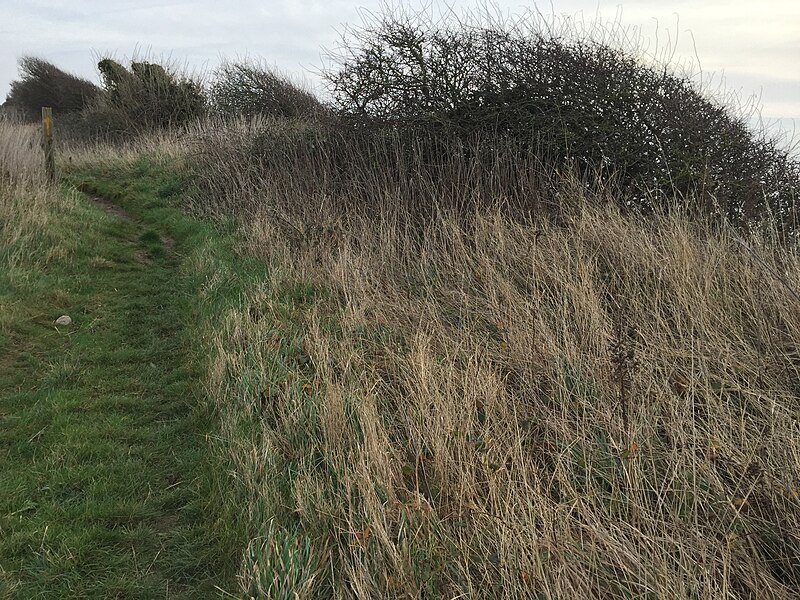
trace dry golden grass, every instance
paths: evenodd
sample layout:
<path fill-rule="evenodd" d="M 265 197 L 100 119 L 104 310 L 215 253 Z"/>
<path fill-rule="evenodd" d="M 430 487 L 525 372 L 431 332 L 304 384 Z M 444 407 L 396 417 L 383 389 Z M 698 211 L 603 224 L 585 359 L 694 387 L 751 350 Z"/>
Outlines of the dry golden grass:
<path fill-rule="evenodd" d="M 2 157 L 3 175 L 6 179 L 12 175 L 16 177 L 27 176 L 33 176 L 39 172 L 43 165 L 43 159 L 40 147 L 40 134 L 38 128 L 34 125 L 27 125 L 19 123 L 13 120 L 0 118 L 0 157 Z"/>
<path fill-rule="evenodd" d="M 94 167 L 105 164 L 128 164 L 144 157 L 151 161 L 174 160 L 184 156 L 187 150 L 189 137 L 181 130 L 156 130 L 132 137 L 124 143 L 99 140 L 93 143 L 82 141 L 74 143 L 67 139 L 61 152 L 61 160 L 70 168 Z"/>
<path fill-rule="evenodd" d="M 54 255 L 70 251 L 67 244 L 58 242 L 62 237 L 58 228 L 52 225 L 53 218 L 74 204 L 74 198 L 67 194 L 62 194 L 45 178 L 40 132 L 36 126 L 19 124 L 9 120 L 0 119 L 0 252 L 10 275 L 14 275 L 14 267 L 22 257 L 31 258 L 35 261 L 45 262 Z"/>
<path fill-rule="evenodd" d="M 559 223 L 520 224 L 490 211 L 467 226 L 442 216 L 421 232 L 405 231 L 401 225 L 319 214 L 317 223 L 294 223 L 317 237 L 293 241 L 274 214 L 249 221 L 245 251 L 263 257 L 271 272 L 227 319 L 216 337 L 216 363 L 210 382 L 228 432 L 227 440 L 256 530 L 241 571 L 248 593 L 280 598 L 277 590 L 303 590 L 302 596 L 349 598 L 527 597 L 546 598 L 793 598 L 800 583 L 800 300 L 800 262 L 796 253 L 761 234 L 745 241 L 727 230 L 690 222 L 680 211 L 646 221 L 582 204 L 574 188 L 575 208 Z"/>

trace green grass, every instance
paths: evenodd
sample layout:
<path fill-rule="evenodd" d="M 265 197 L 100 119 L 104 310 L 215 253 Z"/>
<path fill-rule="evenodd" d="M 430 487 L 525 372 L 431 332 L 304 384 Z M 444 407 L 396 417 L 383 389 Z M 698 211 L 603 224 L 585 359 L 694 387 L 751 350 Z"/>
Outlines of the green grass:
<path fill-rule="evenodd" d="M 183 187 L 180 173 L 168 166 L 142 160 L 133 165 L 115 164 L 69 175 L 75 186 L 121 205 L 128 215 L 110 214 L 84 196 L 75 210 L 58 216 L 53 223 L 71 252 L 43 264 L 33 256 L 10 269 L 0 269 L 0 479 L 0 598 L 190 598 L 222 596 L 219 588 L 234 592 L 234 574 L 241 556 L 241 532 L 227 495 L 229 470 L 209 450 L 208 436 L 214 436 L 216 420 L 202 388 L 206 369 L 203 336 L 223 307 L 238 297 L 240 282 L 256 264 L 234 260 L 233 239 L 211 226 L 183 215 L 176 207 Z M 74 318 L 73 326 L 57 327 L 53 321 L 64 313 Z"/>

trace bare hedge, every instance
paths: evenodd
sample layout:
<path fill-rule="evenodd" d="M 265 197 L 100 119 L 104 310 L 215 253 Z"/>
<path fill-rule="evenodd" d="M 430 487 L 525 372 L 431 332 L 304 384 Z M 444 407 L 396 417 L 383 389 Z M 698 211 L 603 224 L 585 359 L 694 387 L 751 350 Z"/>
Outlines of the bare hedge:
<path fill-rule="evenodd" d="M 316 114 L 323 110 L 321 103 L 313 94 L 301 88 L 284 76 L 265 66 L 252 62 L 225 62 L 217 70 L 209 90 L 210 103 L 214 113 L 226 117 L 234 117 L 238 116 L 251 117 L 256 115 L 292 118 Z"/>
<path fill-rule="evenodd" d="M 646 210 L 676 195 L 697 198 L 704 209 L 721 214 L 737 225 L 768 215 L 779 222 L 784 230 L 796 229 L 800 164 L 767 136 L 749 130 L 743 118 L 703 94 L 688 76 L 678 74 L 668 67 L 646 64 L 629 48 L 538 28 L 530 19 L 502 23 L 479 18 L 434 21 L 418 14 L 388 11 L 362 27 L 349 29 L 326 74 L 337 112 L 360 127 L 382 127 L 442 131 L 469 138 L 478 133 L 496 135 L 535 149 L 557 165 L 574 164 L 582 177 L 597 176 L 615 184 L 620 200 Z"/>

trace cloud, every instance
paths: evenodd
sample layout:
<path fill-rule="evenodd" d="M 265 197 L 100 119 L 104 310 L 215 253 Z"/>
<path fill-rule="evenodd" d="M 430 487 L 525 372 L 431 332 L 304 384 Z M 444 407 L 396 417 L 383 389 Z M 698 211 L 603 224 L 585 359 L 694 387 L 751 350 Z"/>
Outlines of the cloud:
<path fill-rule="evenodd" d="M 94 60 L 97 53 L 126 57 L 143 50 L 201 67 L 213 68 L 225 56 L 258 56 L 290 73 L 320 66 L 322 48 L 334 46 L 343 23 L 361 23 L 360 4 L 338 0 L 210 1 L 179 2 L 83 0 L 49 2 L 42 0 L 0 0 L 0 100 L 5 96 L 10 81 L 16 77 L 16 59 L 23 54 L 38 54 L 82 75 L 96 79 Z M 658 53 L 674 46 L 676 59 L 692 60 L 696 54 L 708 76 L 723 69 L 728 86 L 746 95 L 761 90 L 765 112 L 788 118 L 800 117 L 799 73 L 796 67 L 796 56 L 800 41 L 800 3 L 788 0 L 733 0 L 704 2 L 677 0 L 668 4 L 655 0 L 627 1 L 620 10 L 619 0 L 564 0 L 556 5 L 558 10 L 585 24 L 598 17 L 640 28 L 641 49 Z M 522 0 L 500 0 L 497 5 L 500 13 L 518 13 Z M 381 0 L 360 0 L 364 10 L 379 11 Z M 542 12 L 551 10 L 543 3 Z"/>

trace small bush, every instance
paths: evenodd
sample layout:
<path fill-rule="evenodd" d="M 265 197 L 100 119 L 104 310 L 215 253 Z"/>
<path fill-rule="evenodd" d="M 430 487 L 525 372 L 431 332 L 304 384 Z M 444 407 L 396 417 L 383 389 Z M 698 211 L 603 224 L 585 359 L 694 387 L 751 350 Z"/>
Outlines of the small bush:
<path fill-rule="evenodd" d="M 319 113 L 323 106 L 313 94 L 299 87 L 273 70 L 261 65 L 245 62 L 226 62 L 216 72 L 210 91 L 210 103 L 215 113 L 225 117 L 240 116 L 251 117 L 257 115 L 295 118 Z"/>
<path fill-rule="evenodd" d="M 80 111 L 97 98 L 100 90 L 96 85 L 87 80 L 66 72 L 49 62 L 37 57 L 25 56 L 20 59 L 18 64 L 20 79 L 11 83 L 11 88 L 4 106 L 17 110 L 28 120 L 38 119 L 42 106 L 52 107 L 55 115 Z"/>
<path fill-rule="evenodd" d="M 129 69 L 111 58 L 105 58 L 97 64 L 102 77 L 104 90 L 98 101 L 91 111 L 91 117 L 97 129 L 111 135 L 122 133 L 136 133 L 184 125 L 205 115 L 206 101 L 201 81 L 179 73 L 171 67 L 144 61 L 133 61 Z"/>

